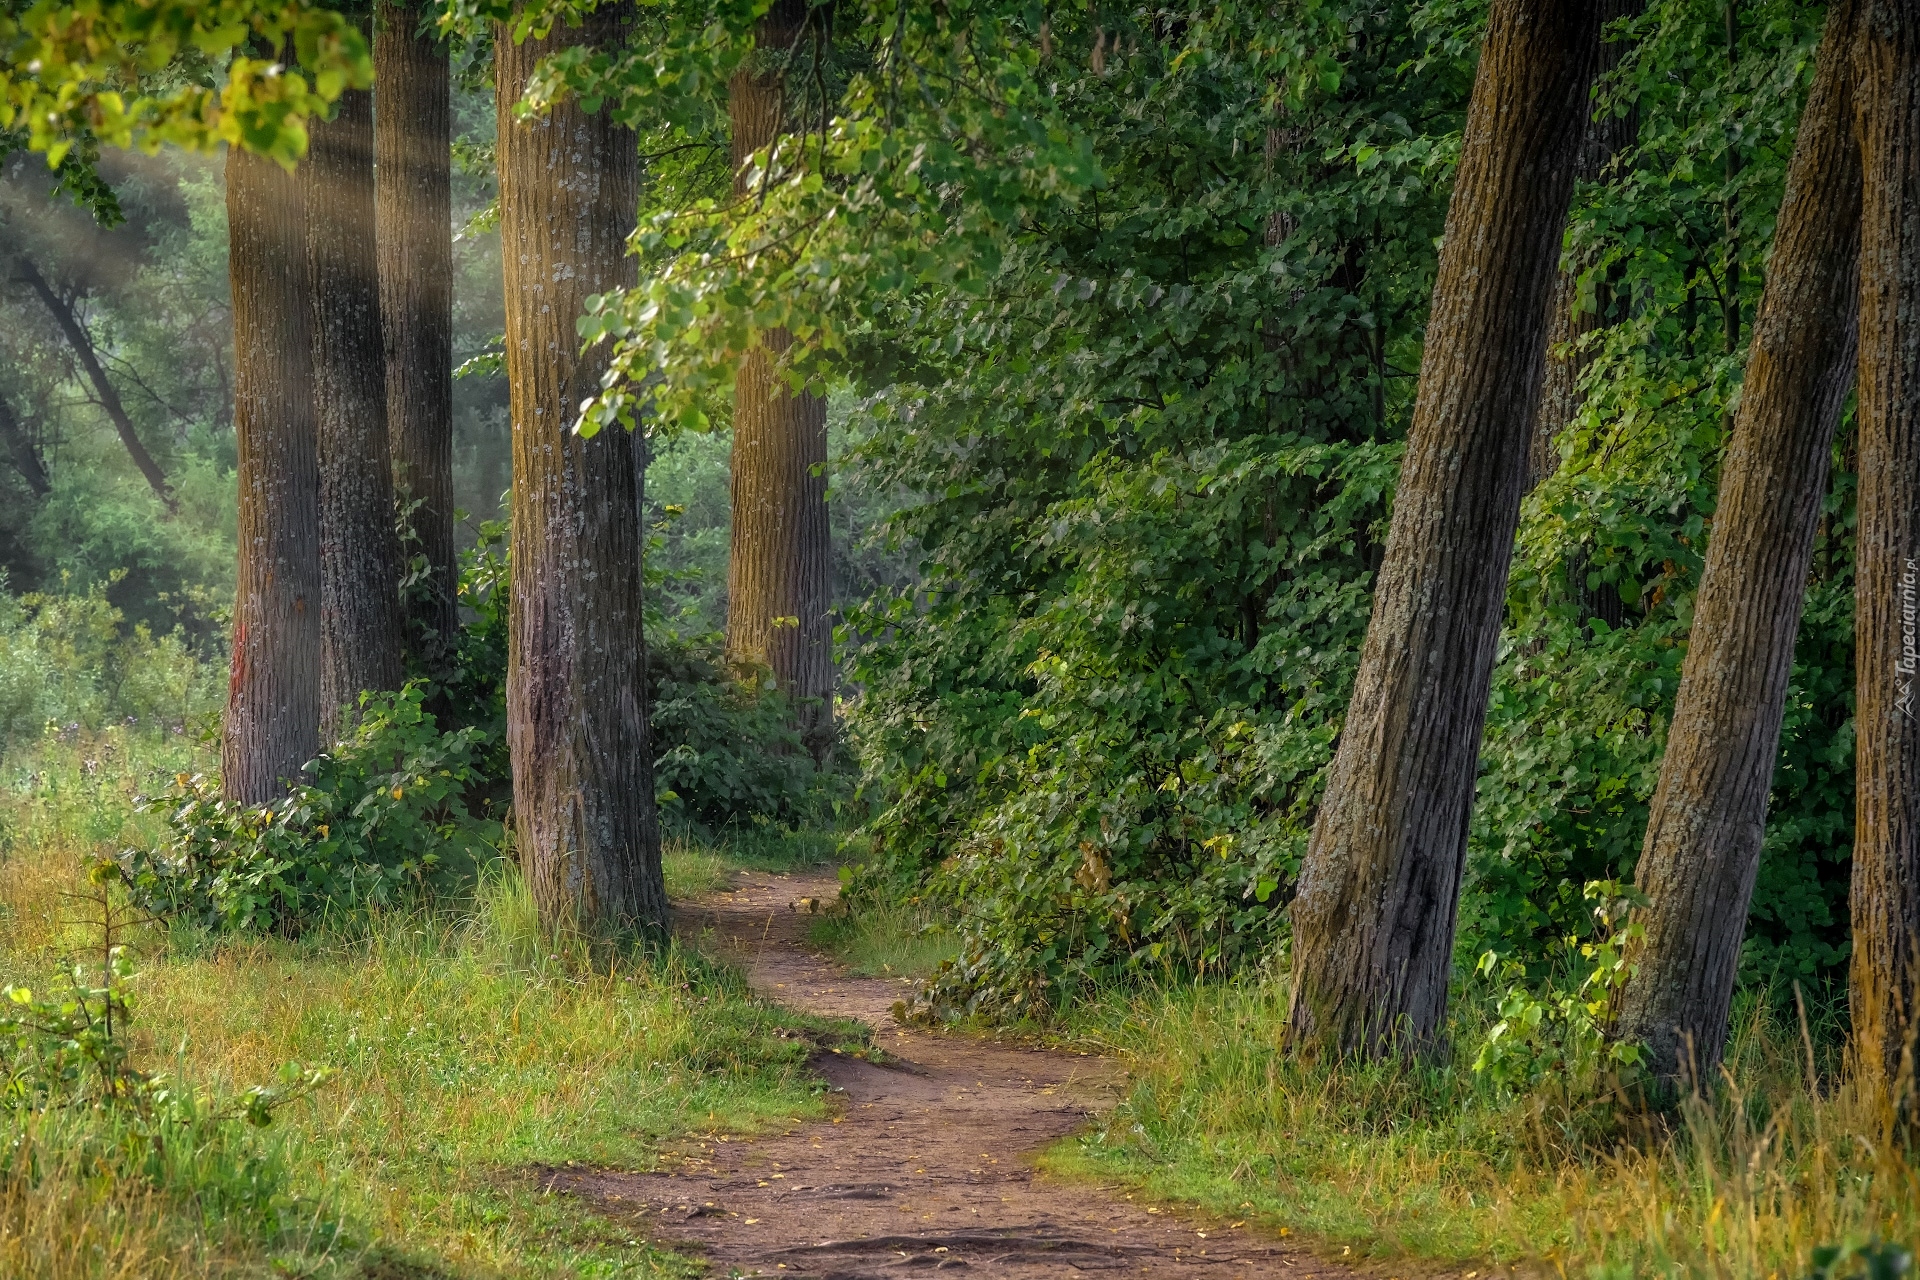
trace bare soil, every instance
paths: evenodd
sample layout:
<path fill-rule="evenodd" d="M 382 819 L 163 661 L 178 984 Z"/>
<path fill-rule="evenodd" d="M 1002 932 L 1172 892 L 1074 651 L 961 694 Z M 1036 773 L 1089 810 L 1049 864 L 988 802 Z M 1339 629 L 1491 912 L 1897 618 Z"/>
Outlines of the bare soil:
<path fill-rule="evenodd" d="M 752 1138 L 714 1136 L 672 1154 L 657 1174 L 569 1166 L 538 1171 L 547 1189 L 591 1200 L 598 1211 L 630 1223 L 654 1242 L 707 1260 L 715 1276 L 872 1280 L 948 1270 L 1011 1280 L 1102 1272 L 1149 1277 L 1354 1277 L 1356 1270 L 1248 1225 L 1136 1199 L 1124 1188 L 1087 1186 L 1043 1177 L 1033 1168 L 1032 1156 L 1113 1103 L 1125 1083 L 1124 1070 L 1110 1059 L 1038 1050 L 898 1025 L 890 1012 L 911 984 L 855 976 L 807 947 L 805 898 L 831 903 L 838 885 L 825 875 L 743 873 L 731 892 L 683 908 L 681 931 L 741 962 L 755 989 L 792 1008 L 868 1022 L 889 1061 L 882 1065 L 826 1050 L 812 1062 L 841 1102 L 832 1119 Z"/>

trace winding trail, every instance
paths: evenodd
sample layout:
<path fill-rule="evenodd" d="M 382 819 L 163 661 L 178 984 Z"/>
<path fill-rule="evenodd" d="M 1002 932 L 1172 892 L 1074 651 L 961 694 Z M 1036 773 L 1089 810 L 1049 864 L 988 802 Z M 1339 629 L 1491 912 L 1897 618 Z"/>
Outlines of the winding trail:
<path fill-rule="evenodd" d="M 601 1213 L 631 1222 L 655 1242 L 706 1259 L 714 1277 L 807 1277 L 811 1280 L 884 1280 L 942 1270 L 1010 1280 L 1104 1272 L 1131 1277 L 1353 1278 L 1357 1271 L 1241 1224 L 1135 1200 L 1122 1189 L 1081 1185 L 1036 1175 L 1032 1155 L 1116 1102 L 1125 1074 L 1112 1060 L 1009 1046 L 899 1026 L 890 1011 L 911 984 L 856 976 L 808 950 L 802 898 L 832 901 L 839 886 L 827 875 L 738 874 L 733 891 L 683 907 L 677 924 L 682 933 L 742 964 L 755 990 L 797 1009 L 867 1022 L 891 1061 L 884 1066 L 822 1050 L 811 1061 L 842 1099 L 833 1118 L 753 1138 L 713 1137 L 679 1150 L 662 1173 L 645 1174 L 571 1166 L 540 1171 L 546 1188 L 590 1200 Z"/>

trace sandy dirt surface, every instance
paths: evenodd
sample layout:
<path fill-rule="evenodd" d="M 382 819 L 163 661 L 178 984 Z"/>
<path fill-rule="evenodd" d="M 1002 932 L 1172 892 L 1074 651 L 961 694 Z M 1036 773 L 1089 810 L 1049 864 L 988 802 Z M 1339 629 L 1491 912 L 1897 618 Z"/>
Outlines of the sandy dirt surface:
<path fill-rule="evenodd" d="M 1135 1200 L 1126 1190 L 1071 1183 L 1035 1174 L 1032 1156 L 1113 1103 L 1125 1081 L 1121 1067 L 1107 1059 L 1023 1048 L 899 1026 L 890 1011 L 911 984 L 853 976 L 807 947 L 805 899 L 832 902 L 838 884 L 823 875 L 744 873 L 732 891 L 687 907 L 679 914 L 681 931 L 743 964 L 755 989 L 794 1008 L 867 1022 L 889 1060 L 885 1066 L 825 1051 L 812 1061 L 836 1092 L 839 1106 L 831 1121 L 799 1124 L 782 1133 L 686 1144 L 654 1175 L 570 1166 L 539 1171 L 548 1189 L 589 1199 L 600 1212 L 630 1223 L 655 1242 L 709 1261 L 711 1276 L 871 1280 L 948 1270 L 1011 1280 L 1099 1273 L 1157 1277 L 1353 1277 L 1357 1271 L 1240 1223 Z M 1407 1276 L 1409 1271 L 1380 1268 L 1368 1275 Z"/>

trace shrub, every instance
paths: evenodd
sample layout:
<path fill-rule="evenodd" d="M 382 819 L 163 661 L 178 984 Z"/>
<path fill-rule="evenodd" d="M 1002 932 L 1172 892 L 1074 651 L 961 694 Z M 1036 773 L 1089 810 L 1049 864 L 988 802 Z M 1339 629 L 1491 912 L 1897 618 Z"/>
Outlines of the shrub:
<path fill-rule="evenodd" d="M 141 802 L 142 809 L 162 815 L 172 836 L 160 849 L 129 849 L 118 859 L 122 876 L 135 901 L 148 911 L 218 930 L 298 933 L 332 910 L 357 911 L 448 889 L 492 853 L 488 825 L 472 816 L 463 797 L 482 778 L 474 759 L 486 735 L 475 726 L 442 733 L 424 706 L 424 686 L 413 682 L 397 693 L 362 695 L 359 720 L 345 739 L 306 767 L 306 780 L 280 801 L 257 807 L 227 802 L 206 775 L 177 775 L 171 789 Z"/>
<path fill-rule="evenodd" d="M 1577 1093 L 1592 1084 L 1600 1074 L 1634 1067 L 1642 1058 L 1642 1045 L 1610 1039 L 1607 1033 L 1615 1001 L 1631 973 L 1627 949 L 1643 932 L 1643 925 L 1629 920 L 1629 912 L 1646 904 L 1645 894 L 1617 881 L 1594 881 L 1584 885 L 1583 898 L 1592 904 L 1593 933 L 1586 941 L 1572 935 L 1560 941 L 1570 967 L 1580 974 L 1572 988 L 1549 983 L 1543 992 L 1528 984 L 1526 965 L 1490 950 L 1482 956 L 1478 970 L 1491 977 L 1498 969 L 1514 980 L 1497 1004 L 1498 1020 L 1485 1035 L 1472 1067 L 1506 1091 L 1530 1089 L 1550 1076 Z"/>
<path fill-rule="evenodd" d="M 125 629 L 122 613 L 110 603 L 102 586 L 80 594 L 15 596 L 0 588 L 0 735 L 15 741 L 39 734 L 48 724 L 83 724 L 90 728 L 126 718 L 180 725 L 219 705 L 220 677 L 217 664 L 201 661 L 179 632 L 156 637 L 143 625 Z"/>
<path fill-rule="evenodd" d="M 648 645 L 648 673 L 656 790 L 664 821 L 711 830 L 734 823 L 769 822 L 792 825 L 819 815 L 833 781 L 817 770 L 791 725 L 789 706 L 762 668 L 729 668 L 721 655 L 717 635 L 692 641 L 670 633 Z"/>

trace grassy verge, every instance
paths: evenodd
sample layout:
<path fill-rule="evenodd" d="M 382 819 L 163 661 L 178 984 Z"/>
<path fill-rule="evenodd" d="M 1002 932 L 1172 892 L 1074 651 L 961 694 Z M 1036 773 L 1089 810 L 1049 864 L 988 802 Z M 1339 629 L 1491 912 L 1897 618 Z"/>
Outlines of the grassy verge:
<path fill-rule="evenodd" d="M 784 872 L 832 863 L 838 851 L 838 837 L 830 831 L 796 830 L 770 825 L 729 827 L 716 832 L 670 831 L 663 836 L 663 864 L 669 896 L 678 902 L 720 890 L 730 885 L 734 872 L 743 869 Z"/>
<path fill-rule="evenodd" d="M 1588 1277 L 1684 1276 L 1767 1280 L 1808 1275 L 1816 1246 L 1871 1241 L 1920 1242 L 1920 1176 L 1895 1107 L 1837 1084 L 1813 1037 L 1762 1000 L 1742 1000 L 1723 1081 L 1710 1097 L 1693 1099 L 1669 1116 L 1653 1117 L 1616 1096 L 1569 1098 L 1551 1082 L 1516 1096 L 1470 1071 L 1470 1047 L 1445 1065 L 1314 1070 L 1295 1063 L 1278 1050 L 1287 1001 L 1283 975 L 1234 981 L 1106 993 L 1045 1026 L 1025 1025 L 1016 1030 L 1119 1055 L 1130 1067 L 1134 1083 L 1124 1102 L 1093 1129 L 1050 1150 L 1043 1163 L 1056 1174 L 1129 1184 L 1149 1194 L 1299 1233 L 1354 1259 L 1417 1258 L 1471 1267 L 1489 1261 L 1540 1264 L 1557 1274 Z M 816 926 L 816 938 L 856 964 L 898 961 L 894 972 L 927 973 L 941 956 L 923 950 L 927 917 L 896 903 Z M 1491 993 L 1472 987 L 1458 995 L 1451 1031 L 1456 1046 L 1476 1045 L 1493 1019 Z"/>
<path fill-rule="evenodd" d="M 926 977 L 944 961 L 957 957 L 957 941 L 951 929 L 923 906 L 882 900 L 853 911 L 836 911 L 813 922 L 809 928 L 809 941 L 841 958 L 857 974 L 880 977 Z"/>
<path fill-rule="evenodd" d="M 688 1135 L 777 1124 L 822 1113 L 821 1085 L 803 1066 L 809 1039 L 853 1038 L 855 1029 L 777 1010 L 749 996 L 734 974 L 677 948 L 664 955 L 597 955 L 542 934 L 518 876 L 496 871 L 468 901 L 438 911 L 389 915 L 353 931 L 294 940 L 216 941 L 148 928 L 132 938 L 138 966 L 132 1059 L 211 1096 L 231 1097 L 292 1061 L 336 1071 L 334 1080 L 263 1131 L 215 1118 L 161 1143 L 149 1132 L 118 1132 L 114 1115 L 12 1111 L 4 1116 L 12 1156 L 0 1168 L 0 1274 L 23 1277 L 184 1277 L 283 1274 L 382 1277 L 610 1277 L 690 1274 L 688 1263 L 639 1244 L 628 1229 L 540 1193 L 536 1167 L 574 1161 L 644 1168 Z M 72 743 L 51 739 L 9 760 L 1 779 L 0 962 L 10 980 L 56 990 L 69 955 L 90 940 L 69 896 L 89 859 L 150 835 L 130 798 L 164 774 L 206 763 L 183 739 L 136 739 L 115 731 Z M 701 849 L 678 849 L 681 887 L 698 881 Z"/>

